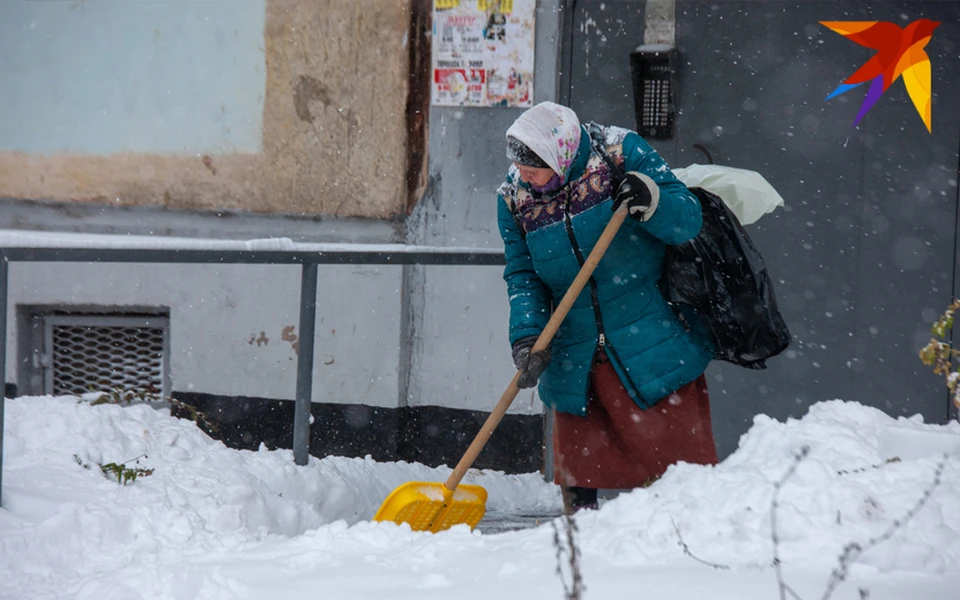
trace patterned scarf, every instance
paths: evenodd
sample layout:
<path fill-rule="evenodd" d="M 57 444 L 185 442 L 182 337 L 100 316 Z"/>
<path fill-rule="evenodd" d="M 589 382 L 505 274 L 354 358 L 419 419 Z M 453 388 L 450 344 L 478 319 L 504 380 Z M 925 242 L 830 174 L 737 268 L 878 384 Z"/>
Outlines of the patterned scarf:
<path fill-rule="evenodd" d="M 510 127 L 505 134 L 509 137 L 514 137 L 532 150 L 558 175 L 538 191 L 543 192 L 554 191 L 547 189 L 554 185 L 558 188 L 567 181 L 570 168 L 576 157 L 580 141 L 581 131 L 579 119 L 572 109 L 550 102 L 542 102 L 524 112 Z M 559 184 L 555 183 L 559 178 Z"/>

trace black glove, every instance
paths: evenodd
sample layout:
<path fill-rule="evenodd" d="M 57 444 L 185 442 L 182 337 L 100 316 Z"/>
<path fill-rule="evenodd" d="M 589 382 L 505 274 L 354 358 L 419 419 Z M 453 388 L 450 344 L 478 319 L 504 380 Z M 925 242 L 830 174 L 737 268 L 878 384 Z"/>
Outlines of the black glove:
<path fill-rule="evenodd" d="M 616 212 L 625 202 L 629 215 L 641 221 L 648 221 L 658 206 L 660 193 L 658 185 L 648 176 L 638 172 L 626 172 L 614 195 L 613 211 Z"/>
<path fill-rule="evenodd" d="M 512 347 L 512 354 L 515 367 L 522 372 L 517 383 L 518 387 L 522 389 L 530 388 L 536 385 L 539 378 L 550 362 L 551 354 L 549 348 L 534 352 L 530 352 L 539 336 L 529 336 L 517 340 Z"/>

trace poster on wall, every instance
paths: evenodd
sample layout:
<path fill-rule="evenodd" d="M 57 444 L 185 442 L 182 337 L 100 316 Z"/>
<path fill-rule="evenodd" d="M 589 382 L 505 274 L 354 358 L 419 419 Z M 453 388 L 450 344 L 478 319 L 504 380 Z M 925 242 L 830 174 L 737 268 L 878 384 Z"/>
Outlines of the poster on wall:
<path fill-rule="evenodd" d="M 432 104 L 440 106 L 469 106 L 486 107 L 495 106 L 528 107 L 533 105 L 534 32 L 536 0 L 434 0 L 432 48 Z"/>

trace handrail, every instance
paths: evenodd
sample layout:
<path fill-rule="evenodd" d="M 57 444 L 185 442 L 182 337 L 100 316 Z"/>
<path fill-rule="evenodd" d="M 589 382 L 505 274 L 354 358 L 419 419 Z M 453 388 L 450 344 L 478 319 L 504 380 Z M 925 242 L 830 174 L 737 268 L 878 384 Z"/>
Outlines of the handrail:
<path fill-rule="evenodd" d="M 504 265 L 503 251 L 499 250 L 481 249 L 446 249 L 438 247 L 422 247 L 410 246 L 393 249 L 388 246 L 370 246 L 358 245 L 361 249 L 301 250 L 143 248 L 41 247 L 0 247 L 0 254 L 12 262 L 105 262 L 128 263 L 239 264 L 385 264 L 462 265 L 467 264 Z"/>
<path fill-rule="evenodd" d="M 11 246 L 0 247 L 0 383 L 5 388 L 6 377 L 7 317 L 9 266 L 11 262 L 151 263 L 194 264 L 301 264 L 301 285 L 299 323 L 299 343 L 293 437 L 294 462 L 298 465 L 307 465 L 309 453 L 309 421 L 313 387 L 313 365 L 316 311 L 317 269 L 319 265 L 447 265 L 452 266 L 475 265 L 505 265 L 503 250 L 431 247 L 427 246 L 379 245 L 357 244 L 353 250 L 350 244 L 294 244 L 295 250 L 150 247 L 133 244 L 129 247 L 93 247 L 77 244 L 39 247 Z M 2 503 L 4 393 L 0 393 L 0 507 Z"/>

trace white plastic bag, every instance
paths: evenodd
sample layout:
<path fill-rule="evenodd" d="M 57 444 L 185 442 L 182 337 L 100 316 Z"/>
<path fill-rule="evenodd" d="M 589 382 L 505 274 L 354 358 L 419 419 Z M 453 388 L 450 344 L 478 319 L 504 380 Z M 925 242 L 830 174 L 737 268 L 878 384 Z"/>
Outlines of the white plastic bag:
<path fill-rule="evenodd" d="M 687 167 L 671 169 L 677 178 L 688 187 L 700 187 L 715 194 L 721 198 L 744 226 L 756 222 L 759 218 L 780 206 L 784 206 L 784 200 L 774 188 L 758 172 L 726 166 L 693 164 Z"/>

